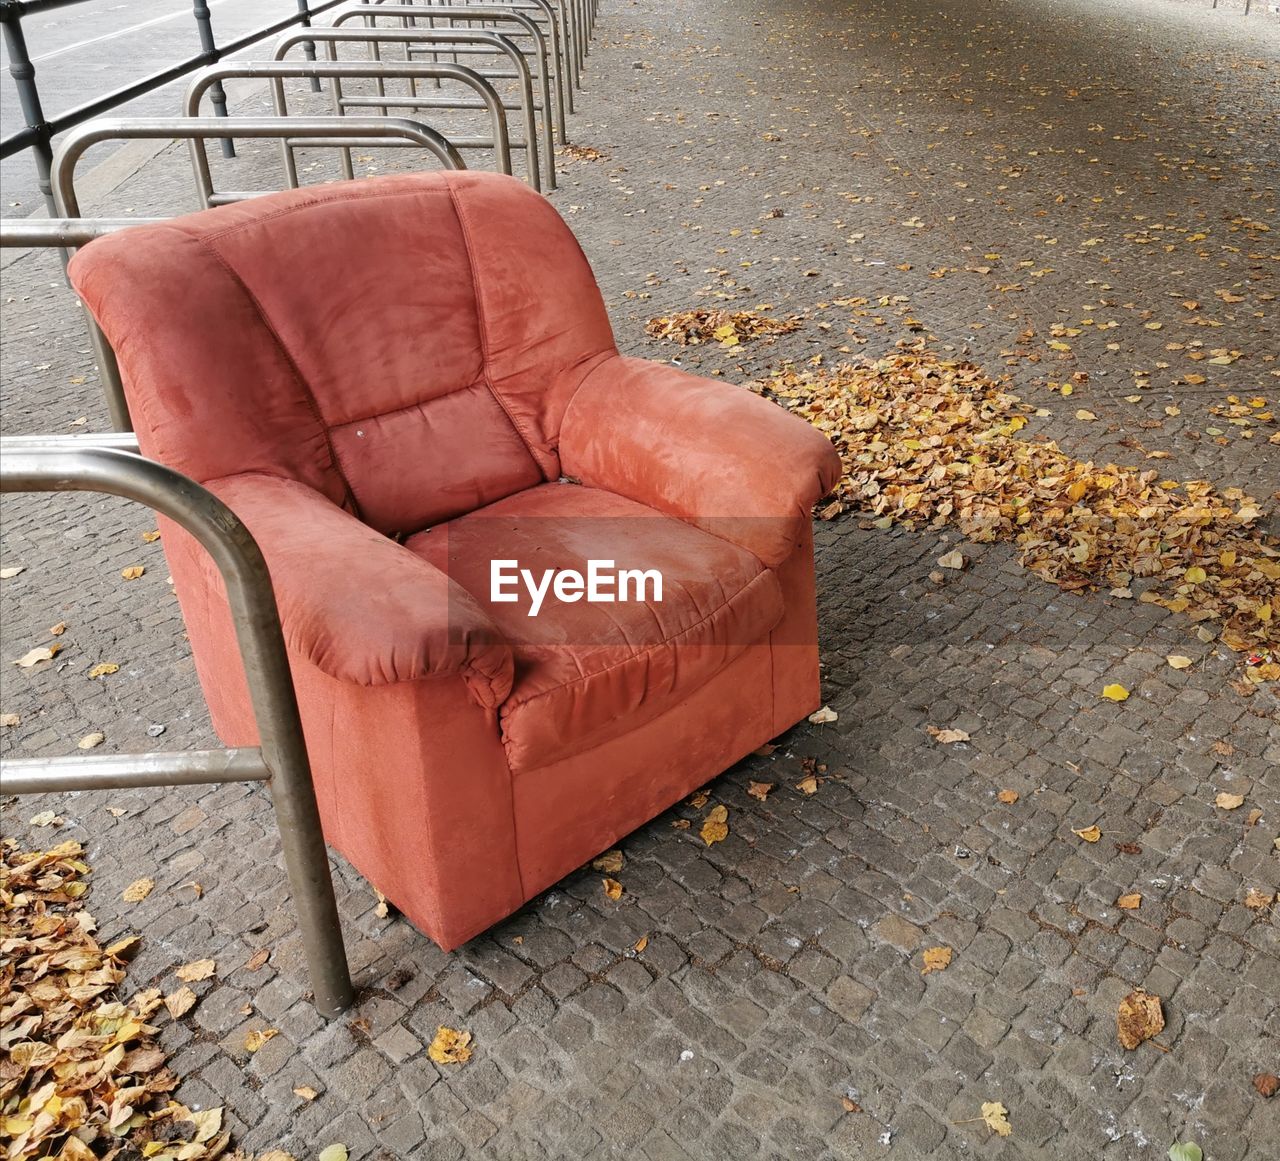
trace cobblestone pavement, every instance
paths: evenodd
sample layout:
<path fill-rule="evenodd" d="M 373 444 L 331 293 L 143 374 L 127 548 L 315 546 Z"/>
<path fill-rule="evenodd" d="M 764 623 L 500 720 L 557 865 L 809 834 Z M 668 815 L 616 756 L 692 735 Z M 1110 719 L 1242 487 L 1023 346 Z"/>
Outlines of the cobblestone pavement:
<path fill-rule="evenodd" d="M 303 1158 L 338 1140 L 357 1158 L 913 1158 L 935 1156 L 1162 1158 L 1175 1140 L 1199 1141 L 1210 1161 L 1280 1158 L 1280 1106 L 1251 1087 L 1254 1073 L 1280 1071 L 1280 950 L 1275 909 L 1245 907 L 1246 892 L 1280 887 L 1280 733 L 1274 694 L 1234 692 L 1235 660 L 1159 608 L 1093 595 L 1066 595 L 1024 572 L 1007 546 L 967 546 L 973 564 L 940 587 L 927 576 L 955 536 L 869 529 L 849 517 L 818 527 L 822 639 L 833 725 L 797 727 L 771 756 L 750 758 L 708 788 L 729 810 L 731 837 L 710 849 L 672 822 L 701 815 L 684 805 L 627 838 L 622 900 L 605 899 L 596 873 L 578 872 L 467 948 L 446 956 L 399 919 L 377 917 L 372 891 L 339 860 L 337 886 L 362 1000 L 348 1018 L 326 1025 L 311 1012 L 265 794 L 249 788 L 96 794 L 5 803 L 4 830 L 49 845 L 25 820 L 52 807 L 89 846 L 101 933 L 142 932 L 133 985 L 174 984 L 174 966 L 208 954 L 219 964 L 194 1011 L 162 1032 L 187 1103 L 226 1104 L 246 1149 L 287 1148 Z M 1280 109 L 1280 42 L 1273 19 L 1166 2 L 795 0 L 605 0 L 572 137 L 604 159 L 564 161 L 557 205 L 580 235 L 601 279 L 623 348 L 741 380 L 783 361 L 879 355 L 905 338 L 969 356 L 1050 412 L 1030 426 L 1076 455 L 1130 462 L 1163 451 L 1162 473 L 1248 489 L 1274 507 L 1280 459 L 1266 423 L 1230 424 L 1228 396 L 1280 396 L 1275 292 Z M 26 570 L 4 584 L 6 661 L 68 624 L 52 664 L 4 673 L 8 752 L 63 753 L 94 729 L 115 749 L 192 746 L 212 744 L 159 545 L 143 543 L 147 515 L 114 500 L 7 498 L 2 559 Z M 5 269 L 4 425 L 7 432 L 105 427 L 75 309 L 48 259 L 26 256 Z M 644 339 L 649 316 L 720 303 L 803 316 L 803 328 L 769 346 L 695 352 Z M 93 209 L 167 212 L 183 205 L 181 154 L 160 155 Z M 1127 1053 L 1116 1044 L 1116 1003 L 1138 985 L 1165 998 L 1160 1042 Z M 424 1050 L 439 1023 L 472 1031 L 476 1057 L 463 1068 L 437 1068 Z M 987 1100 L 1007 1106 L 1014 1134 L 999 1139 L 976 1119 Z M 142 904 L 122 905 L 120 889 L 144 873 L 160 885 Z M 922 975 L 922 951 L 952 947 L 950 967 Z M 925 727 L 960 727 L 972 740 L 942 747 Z M 1113 680 L 1134 691 L 1120 706 L 1097 696 Z M 246 1029 L 280 1029 L 250 1057 Z M 745 793 L 751 779 L 778 785 L 764 803 Z M 866 316 L 822 302 L 867 296 Z M 1220 791 L 1243 795 L 1244 809 L 1215 808 Z M 100 660 L 122 666 L 104 680 L 85 675 Z M 268 155 L 252 149 L 234 166 L 253 171 Z M 1164 664 L 1169 652 L 1195 658 L 1183 673 Z M 259 947 L 272 954 L 256 972 L 242 966 Z M 812 797 L 794 787 L 810 771 L 820 778 Z M 1094 824 L 1102 840 L 1088 845 L 1071 833 Z"/>

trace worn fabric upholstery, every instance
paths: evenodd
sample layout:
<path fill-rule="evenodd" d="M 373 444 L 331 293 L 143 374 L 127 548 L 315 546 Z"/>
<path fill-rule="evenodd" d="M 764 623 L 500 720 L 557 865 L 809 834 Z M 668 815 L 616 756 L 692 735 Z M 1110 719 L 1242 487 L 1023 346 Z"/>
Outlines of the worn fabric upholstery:
<path fill-rule="evenodd" d="M 456 171 L 346 183 L 273 195 L 101 238 L 73 258 L 70 278 L 116 350 L 142 451 L 192 476 L 224 499 L 259 540 L 275 585 L 327 838 L 443 948 L 458 946 L 811 710 L 818 696 L 810 506 L 836 483 L 840 466 L 831 445 L 808 425 L 742 389 L 618 355 L 599 291 L 579 246 L 550 203 L 513 178 Z M 215 727 L 228 745 L 254 744 L 257 736 L 224 591 L 212 563 L 190 537 L 162 519 L 164 545 Z M 548 603 L 532 618 L 527 604 L 490 601 L 492 559 L 513 557 L 525 569 L 584 569 L 591 558 L 664 575 L 662 601 Z"/>

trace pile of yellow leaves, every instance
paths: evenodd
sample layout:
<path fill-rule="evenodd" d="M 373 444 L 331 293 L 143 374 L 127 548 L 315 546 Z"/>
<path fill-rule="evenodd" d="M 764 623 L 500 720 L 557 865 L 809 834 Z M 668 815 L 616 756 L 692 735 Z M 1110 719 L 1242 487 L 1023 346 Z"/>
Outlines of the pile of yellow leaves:
<path fill-rule="evenodd" d="M 1035 411 L 971 363 L 950 361 L 919 348 L 872 363 L 802 371 L 788 367 L 758 385 L 831 437 L 845 465 L 837 500 L 870 512 L 880 527 L 955 524 L 972 542 L 1012 541 L 1020 545 L 1023 566 L 1069 591 L 1106 587 L 1119 597 L 1132 597 L 1131 583 L 1141 582 L 1138 598 L 1216 625 L 1221 641 L 1234 650 L 1259 654 L 1249 675 L 1257 679 L 1280 679 L 1280 664 L 1266 653 L 1280 646 L 1280 551 L 1255 526 L 1263 514 L 1258 502 L 1235 487 L 1216 492 L 1207 482 L 1160 479 L 1157 471 L 1075 460 L 1051 441 L 1016 436 Z"/>
<path fill-rule="evenodd" d="M 723 347 L 728 348 L 762 337 L 771 337 L 798 329 L 801 321 L 792 317 L 776 319 L 762 315 L 754 311 L 731 311 L 712 309 L 694 309 L 680 312 L 674 315 L 650 319 L 646 326 L 646 334 L 652 338 L 673 340 L 682 345 L 696 345 L 716 341 Z"/>
<path fill-rule="evenodd" d="M 12 839 L 5 839 L 0 867 L 0 899 L 5 917 L 0 951 L 0 1149 L 7 1158 L 50 1157 L 73 1161 L 141 1155 L 160 1161 L 201 1161 L 224 1154 L 230 1137 L 222 1128 L 222 1108 L 193 1112 L 167 1096 L 177 1085 L 146 1021 L 162 1002 L 159 989 L 148 989 L 122 1004 L 112 997 L 124 976 L 122 960 L 138 943 L 133 936 L 103 950 L 93 936 L 96 921 L 82 906 L 88 870 L 80 843 L 71 840 L 45 852 L 22 853 Z"/>

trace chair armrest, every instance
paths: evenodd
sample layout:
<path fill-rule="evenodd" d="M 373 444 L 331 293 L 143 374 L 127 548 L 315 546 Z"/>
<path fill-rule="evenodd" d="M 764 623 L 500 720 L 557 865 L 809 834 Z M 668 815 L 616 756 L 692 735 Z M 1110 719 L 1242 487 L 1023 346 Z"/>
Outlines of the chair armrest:
<path fill-rule="evenodd" d="M 645 360 L 617 356 L 601 363 L 585 378 L 568 406 L 561 429 L 559 449 L 563 473 L 682 519 L 749 550 L 770 567 L 787 559 L 799 542 L 813 505 L 836 485 L 842 468 L 830 440 L 804 421 L 744 389 Z"/>
<path fill-rule="evenodd" d="M 338 680 L 371 687 L 457 673 L 466 681 L 472 698 L 487 709 L 500 705 L 511 691 L 513 656 L 502 635 L 471 596 L 437 568 L 371 528 L 311 488 L 294 481 L 256 473 L 245 473 L 206 483 L 246 525 L 262 550 L 271 576 L 287 647 Z"/>

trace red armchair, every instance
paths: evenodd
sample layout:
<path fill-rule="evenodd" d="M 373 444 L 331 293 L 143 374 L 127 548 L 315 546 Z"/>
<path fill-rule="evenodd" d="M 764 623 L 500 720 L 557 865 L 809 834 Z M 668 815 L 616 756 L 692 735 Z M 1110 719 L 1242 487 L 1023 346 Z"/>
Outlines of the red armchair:
<path fill-rule="evenodd" d="M 223 498 L 258 538 L 275 583 L 327 838 L 409 918 L 447 950 L 464 942 L 814 709 L 819 699 L 810 507 L 839 477 L 831 444 L 804 422 L 742 389 L 618 355 L 598 287 L 575 239 L 549 203 L 512 178 L 476 173 L 434 173 L 286 192 L 99 239 L 75 255 L 70 278 L 116 350 L 142 451 L 192 476 Z M 166 524 L 163 541 L 216 730 L 229 745 L 255 744 L 254 725 L 218 573 L 190 538 Z M 527 594 L 514 602 L 490 600 L 492 560 L 511 559 L 535 574 L 605 560 L 663 575 L 663 600 L 602 603 L 549 596 L 535 617 Z"/>

